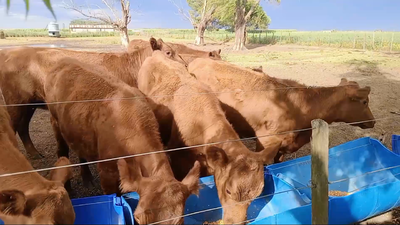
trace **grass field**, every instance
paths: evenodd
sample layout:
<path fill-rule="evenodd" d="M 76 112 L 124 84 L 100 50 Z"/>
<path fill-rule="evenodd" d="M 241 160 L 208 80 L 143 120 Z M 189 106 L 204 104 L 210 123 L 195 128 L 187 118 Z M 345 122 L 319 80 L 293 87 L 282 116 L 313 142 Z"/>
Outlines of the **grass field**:
<path fill-rule="evenodd" d="M 307 31 L 285 30 L 268 30 L 266 31 L 249 31 L 247 38 L 248 44 L 266 44 L 270 45 L 279 44 L 293 44 L 311 46 L 328 46 L 333 47 L 385 51 L 400 51 L 400 32 L 362 31 Z M 194 40 L 196 36 L 196 31 L 189 29 L 143 29 L 138 32 L 129 31 L 129 36 L 143 36 L 148 37 L 152 36 L 165 38 L 185 40 Z M 47 29 L 14 29 L 12 30 L 4 30 L 6 37 L 12 38 L 15 37 L 47 37 Z M 62 37 L 71 38 L 96 37 L 119 37 L 119 32 L 94 32 L 72 33 L 67 29 L 62 29 L 61 32 Z M 222 43 L 234 40 L 234 33 L 227 30 L 219 30 L 217 31 L 207 31 L 205 35 L 206 37 L 206 42 L 217 42 Z"/>

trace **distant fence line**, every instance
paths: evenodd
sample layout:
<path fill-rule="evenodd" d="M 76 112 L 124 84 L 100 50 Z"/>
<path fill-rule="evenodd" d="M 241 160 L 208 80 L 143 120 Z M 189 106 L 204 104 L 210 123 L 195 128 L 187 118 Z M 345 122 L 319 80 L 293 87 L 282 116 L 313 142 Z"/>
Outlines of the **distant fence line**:
<path fill-rule="evenodd" d="M 311 46 L 326 46 L 340 48 L 346 48 L 381 51 L 400 51 L 400 32 L 366 31 L 368 32 L 358 31 L 337 31 L 333 30 L 325 31 L 307 31 L 285 30 L 250 30 L 247 34 L 247 43 L 252 44 L 265 44 L 269 45 L 280 44 L 295 44 Z M 140 30 L 129 30 L 129 35 L 134 36 L 152 36 L 164 38 L 194 40 L 196 36 L 196 32 L 192 29 L 144 29 Z M 47 29 L 13 29 L 4 31 L 6 37 L 48 37 Z M 235 38 L 234 32 L 225 30 L 206 31 L 205 35 L 206 43 L 211 41 L 223 43 L 231 40 Z M 119 32 L 80 32 L 78 33 L 72 32 L 68 29 L 61 29 L 61 37 L 102 37 L 119 36 Z"/>

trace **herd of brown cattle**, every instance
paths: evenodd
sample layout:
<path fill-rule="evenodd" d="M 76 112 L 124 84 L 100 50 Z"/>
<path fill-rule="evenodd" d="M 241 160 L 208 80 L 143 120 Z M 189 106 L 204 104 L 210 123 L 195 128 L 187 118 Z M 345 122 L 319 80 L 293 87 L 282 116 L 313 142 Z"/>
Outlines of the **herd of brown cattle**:
<path fill-rule="evenodd" d="M 262 67 L 253 69 L 238 67 L 222 60 L 219 51 L 202 51 L 193 49 L 181 44 L 168 43 L 152 38 L 148 41 L 132 40 L 126 53 L 99 53 L 59 49 L 24 47 L 0 51 L 0 87 L 2 91 L 1 102 L 10 106 L 0 108 L 0 174 L 12 173 L 34 169 L 29 162 L 18 149 L 15 133 L 18 133 L 30 157 L 37 158 L 41 156 L 32 143 L 29 134 L 29 122 L 36 108 L 30 103 L 44 103 L 51 114 L 51 122 L 57 141 L 59 159 L 54 166 L 68 165 L 69 148 L 75 150 L 82 162 L 139 154 L 140 156 L 98 164 L 101 186 L 105 194 L 137 191 L 140 196 L 139 204 L 134 213 L 136 221 L 141 224 L 163 221 L 167 224 L 182 224 L 186 198 L 200 190 L 198 180 L 200 176 L 214 175 L 220 201 L 224 209 L 224 223 L 241 223 L 246 220 L 247 209 L 251 201 L 262 192 L 264 185 L 263 165 L 282 161 L 284 154 L 295 152 L 310 140 L 311 131 L 299 132 L 286 132 L 310 127 L 311 120 L 321 118 L 328 122 L 352 122 L 374 120 L 373 116 L 368 106 L 370 87 L 361 88 L 357 83 L 343 79 L 338 86 L 310 88 L 291 80 L 273 78 L 262 72 Z M 51 171 L 49 180 L 34 172 L 11 176 L 0 177 L 0 218 L 6 223 L 72 224 L 76 217 L 65 185 L 72 177 L 72 172 L 68 167 Z M 249 150 L 238 138 L 258 136 L 256 151 Z M 81 174 L 85 184 L 93 181 L 88 165 L 81 167 Z M 163 148 L 172 149 L 186 146 L 198 146 L 186 150 L 165 152 Z M 356 124 L 362 128 L 374 128 L 374 121 Z"/>

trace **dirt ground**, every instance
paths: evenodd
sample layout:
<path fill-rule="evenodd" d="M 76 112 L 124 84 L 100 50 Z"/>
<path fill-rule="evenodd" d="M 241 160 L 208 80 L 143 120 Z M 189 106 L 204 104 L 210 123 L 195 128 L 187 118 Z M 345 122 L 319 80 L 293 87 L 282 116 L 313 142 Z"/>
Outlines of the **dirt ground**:
<path fill-rule="evenodd" d="M 370 107 L 375 117 L 379 119 L 374 128 L 365 130 L 344 124 L 330 129 L 330 147 L 335 146 L 361 137 L 370 136 L 376 138 L 385 135 L 386 139 L 385 145 L 391 148 L 391 134 L 400 134 L 400 116 L 396 116 L 390 112 L 400 112 L 400 53 L 376 52 L 369 51 L 365 52 L 346 49 L 336 49 L 315 47 L 283 45 L 269 46 L 248 46 L 249 50 L 241 52 L 232 52 L 230 43 L 222 45 L 215 43 L 202 47 L 206 49 L 222 49 L 222 55 L 224 59 L 236 64 L 244 66 L 263 66 L 264 72 L 274 77 L 293 79 L 308 85 L 331 86 L 339 84 L 341 77 L 356 81 L 362 86 L 371 86 Z M 46 158 L 37 160 L 30 160 L 35 168 L 42 168 L 51 167 L 56 160 L 56 143 L 50 123 L 48 111 L 37 110 L 30 124 L 30 133 L 35 146 Z M 78 50 L 99 51 L 124 51 L 119 45 L 99 43 L 95 39 L 79 40 L 75 41 L 71 39 L 67 40 L 60 39 L 56 41 L 51 40 L 55 47 L 60 46 Z M 102 194 L 97 175 L 94 187 L 84 187 L 79 174 L 79 168 L 74 168 L 75 176 L 72 182 L 73 189 L 72 198 L 91 196 Z M 392 223 L 399 224 L 396 218 L 400 216 L 400 210 L 395 210 L 387 214 L 383 215 L 379 221 L 368 221 L 372 224 L 385 223 Z M 308 144 L 295 153 L 285 158 L 289 159 L 304 156 L 310 154 L 310 148 Z M 71 159 L 72 163 L 78 163 L 75 153 L 71 153 Z M 0 49 L 12 44 L 5 42 L 0 42 Z M 28 40 L 13 45 L 29 44 Z M 33 43 L 39 46 L 43 44 L 37 41 Z M 20 142 L 20 149 L 25 153 L 24 149 Z M 95 175 L 95 166 L 91 167 Z"/>

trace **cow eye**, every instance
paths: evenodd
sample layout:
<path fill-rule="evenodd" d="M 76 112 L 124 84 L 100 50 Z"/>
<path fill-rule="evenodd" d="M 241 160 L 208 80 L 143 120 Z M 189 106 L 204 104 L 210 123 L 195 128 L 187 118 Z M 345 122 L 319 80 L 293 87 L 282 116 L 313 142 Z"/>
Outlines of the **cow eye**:
<path fill-rule="evenodd" d="M 367 104 L 368 106 L 368 103 L 365 99 L 362 103 L 366 106 Z"/>
<path fill-rule="evenodd" d="M 227 189 L 226 188 L 226 193 L 229 195 L 231 195 L 231 192 Z"/>
<path fill-rule="evenodd" d="M 171 56 L 172 53 L 169 51 L 168 51 L 165 53 L 169 56 Z"/>

